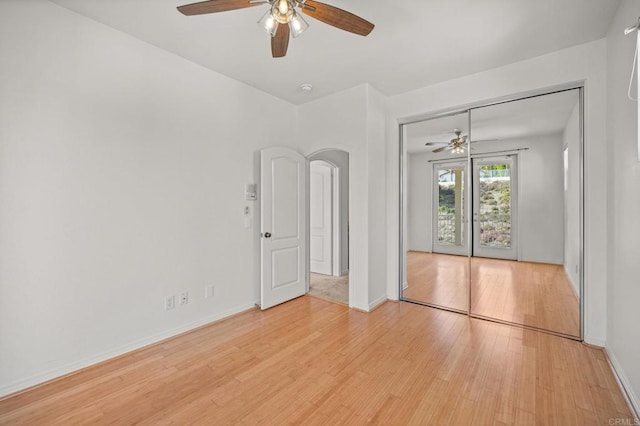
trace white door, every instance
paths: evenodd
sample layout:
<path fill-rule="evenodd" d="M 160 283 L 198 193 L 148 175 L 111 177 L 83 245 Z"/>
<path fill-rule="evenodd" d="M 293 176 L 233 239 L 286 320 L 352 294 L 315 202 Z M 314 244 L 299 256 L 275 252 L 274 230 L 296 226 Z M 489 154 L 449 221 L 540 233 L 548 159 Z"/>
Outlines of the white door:
<path fill-rule="evenodd" d="M 434 163 L 434 167 L 433 235 L 433 252 L 438 253 L 458 255 L 468 255 L 468 226 L 466 218 L 467 163 L 463 161 L 444 163 Z"/>
<path fill-rule="evenodd" d="M 517 174 L 515 156 L 473 159 L 474 178 L 474 197 L 473 220 L 474 224 L 473 251 L 474 256 L 503 259 L 517 260 L 516 230 L 517 222 Z"/>
<path fill-rule="evenodd" d="M 312 161 L 310 164 L 310 271 L 316 273 L 328 275 L 332 275 L 332 236 L 333 232 L 332 221 L 332 194 L 333 185 L 332 178 L 332 166 L 324 161 Z"/>
<path fill-rule="evenodd" d="M 261 151 L 261 308 L 266 309 L 305 294 L 307 273 L 306 268 L 306 193 L 307 163 L 305 158 L 293 150 L 284 148 L 269 148 Z"/>

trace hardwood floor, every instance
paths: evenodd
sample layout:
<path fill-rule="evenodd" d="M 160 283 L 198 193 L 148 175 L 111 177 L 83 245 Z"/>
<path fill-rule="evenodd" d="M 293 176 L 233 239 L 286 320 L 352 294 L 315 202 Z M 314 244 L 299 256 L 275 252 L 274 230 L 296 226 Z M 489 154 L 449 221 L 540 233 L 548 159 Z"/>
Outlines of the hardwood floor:
<path fill-rule="evenodd" d="M 568 335 L 579 337 L 580 333 L 579 314 L 579 303 L 563 267 L 559 265 L 481 258 L 473 257 L 471 264 L 471 313 L 486 317 L 549 330 Z M 469 305 L 468 284 L 468 257 L 418 252 L 407 252 L 407 280 L 409 285 L 403 294 L 407 298 L 466 311 Z"/>
<path fill-rule="evenodd" d="M 580 337 L 580 316 L 579 301 L 573 290 L 562 265 L 547 264 L 490 259 L 472 258 L 472 312 L 476 314 L 553 331 L 576 337 Z"/>
<path fill-rule="evenodd" d="M 312 297 L 305 296 L 263 312 L 255 309 L 0 401 L 0 424 L 258 424 L 363 424 L 367 422 L 386 425 L 425 424 L 516 424 L 573 425 L 609 424 L 610 419 L 627 419 L 633 425 L 632 417 L 602 351 L 574 341 L 542 333 L 469 318 L 463 315 L 411 304 L 388 302 L 370 314 Z"/>
<path fill-rule="evenodd" d="M 407 254 L 407 279 L 408 287 L 402 292 L 405 298 L 460 310 L 467 312 L 469 304 L 468 261 L 467 256 L 459 256 L 410 251 Z"/>

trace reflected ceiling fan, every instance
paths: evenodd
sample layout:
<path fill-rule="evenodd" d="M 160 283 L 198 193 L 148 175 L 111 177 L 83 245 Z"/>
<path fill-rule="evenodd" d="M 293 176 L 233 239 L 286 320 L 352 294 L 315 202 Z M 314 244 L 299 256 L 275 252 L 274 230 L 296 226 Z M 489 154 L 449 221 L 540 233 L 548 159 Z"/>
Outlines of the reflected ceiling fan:
<path fill-rule="evenodd" d="M 450 154 L 463 154 L 465 151 L 464 147 L 468 145 L 467 141 L 468 135 L 462 135 L 462 131 L 458 129 L 453 129 L 453 132 L 456 136 L 448 142 L 428 142 L 424 145 L 429 146 L 434 146 L 443 145 L 436 148 L 431 152 L 438 153 L 450 148 Z M 499 139 L 486 139 L 484 140 L 473 140 L 472 143 L 495 141 Z"/>
<path fill-rule="evenodd" d="M 271 44 L 272 56 L 276 58 L 285 56 L 287 51 L 290 36 L 297 37 L 308 28 L 308 24 L 295 9 L 299 8 L 302 13 L 332 26 L 359 35 L 366 36 L 374 29 L 374 24 L 347 11 L 319 2 L 311 0 L 211 0 L 180 6 L 176 9 L 187 16 L 221 12 L 268 4 L 269 9 L 258 22 L 271 36 Z"/>

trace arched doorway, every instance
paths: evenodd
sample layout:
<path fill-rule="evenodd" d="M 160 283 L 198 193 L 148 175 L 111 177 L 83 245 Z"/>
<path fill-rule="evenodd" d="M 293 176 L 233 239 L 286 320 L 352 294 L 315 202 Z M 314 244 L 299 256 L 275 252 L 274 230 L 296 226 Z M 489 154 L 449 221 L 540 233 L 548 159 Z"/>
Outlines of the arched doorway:
<path fill-rule="evenodd" d="M 348 209 L 349 199 L 348 188 L 349 153 L 339 150 L 327 149 L 308 156 L 309 164 L 309 263 L 310 276 L 309 294 L 349 305 L 349 264 Z"/>

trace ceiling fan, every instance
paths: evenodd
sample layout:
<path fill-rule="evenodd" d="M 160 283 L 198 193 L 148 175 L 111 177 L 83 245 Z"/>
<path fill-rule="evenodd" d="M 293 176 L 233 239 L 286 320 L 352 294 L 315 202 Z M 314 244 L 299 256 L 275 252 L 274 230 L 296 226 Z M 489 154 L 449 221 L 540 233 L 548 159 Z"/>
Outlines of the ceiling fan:
<path fill-rule="evenodd" d="M 210 0 L 181 6 L 176 9 L 187 16 L 221 12 L 268 4 L 270 8 L 258 22 L 271 36 L 271 44 L 272 56 L 276 58 L 286 56 L 290 35 L 296 37 L 308 28 L 308 24 L 294 8 L 299 8 L 303 14 L 340 29 L 366 37 L 373 30 L 374 25 L 364 19 L 342 9 L 312 0 Z"/>
<path fill-rule="evenodd" d="M 438 153 L 443 151 L 446 149 L 450 149 L 450 154 L 462 154 L 465 152 L 464 147 L 468 145 L 467 141 L 468 135 L 462 135 L 462 131 L 458 129 L 453 129 L 453 132 L 456 136 L 448 142 L 428 142 L 424 144 L 427 146 L 433 146 L 444 145 L 437 148 L 432 151 L 434 153 Z M 496 141 L 499 139 L 486 139 L 484 140 L 473 140 L 472 143 L 485 142 L 492 141 Z"/>

